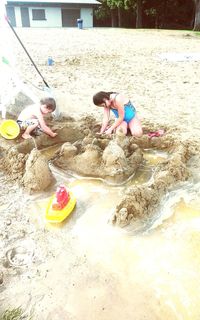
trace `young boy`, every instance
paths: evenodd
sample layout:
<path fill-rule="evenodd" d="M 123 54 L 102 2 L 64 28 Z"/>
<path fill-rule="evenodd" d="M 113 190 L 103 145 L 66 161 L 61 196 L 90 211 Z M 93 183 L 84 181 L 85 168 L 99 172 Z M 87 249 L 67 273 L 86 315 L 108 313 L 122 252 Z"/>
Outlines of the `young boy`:
<path fill-rule="evenodd" d="M 40 104 L 36 104 L 25 107 L 19 115 L 18 118 L 17 122 L 22 130 L 25 130 L 22 136 L 25 139 L 31 138 L 31 137 L 30 133 L 35 129 L 38 127 L 44 132 L 50 136 L 50 137 L 54 137 L 58 134 L 54 132 L 46 125 L 44 118 L 44 115 L 51 113 L 56 109 L 56 103 L 54 99 L 52 98 L 44 98 L 40 100 Z"/>

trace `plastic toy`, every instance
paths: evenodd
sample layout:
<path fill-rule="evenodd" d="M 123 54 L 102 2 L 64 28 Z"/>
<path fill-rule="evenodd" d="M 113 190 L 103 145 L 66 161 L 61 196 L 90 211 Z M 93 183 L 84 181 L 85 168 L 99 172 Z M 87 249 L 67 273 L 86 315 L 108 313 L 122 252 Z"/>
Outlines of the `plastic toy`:
<path fill-rule="evenodd" d="M 73 210 L 76 204 L 76 199 L 72 193 L 72 192 L 67 191 L 66 187 L 64 185 L 60 185 L 57 189 L 56 194 L 52 196 L 48 204 L 46 211 L 46 217 L 47 221 L 55 223 L 59 223 L 66 219 Z"/>
<path fill-rule="evenodd" d="M 17 138 L 20 132 L 20 128 L 17 122 L 13 120 L 9 119 L 11 120 L 4 120 L 0 126 L 0 133 L 5 139 L 9 139 L 9 140 Z"/>

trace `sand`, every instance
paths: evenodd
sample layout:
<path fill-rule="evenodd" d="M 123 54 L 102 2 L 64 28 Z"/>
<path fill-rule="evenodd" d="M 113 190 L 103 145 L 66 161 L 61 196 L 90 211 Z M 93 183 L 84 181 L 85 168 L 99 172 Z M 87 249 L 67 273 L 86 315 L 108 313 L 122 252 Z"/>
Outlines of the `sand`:
<path fill-rule="evenodd" d="M 167 53 L 173 54 L 193 54 L 199 52 L 199 37 L 190 32 L 179 31 L 147 30 L 105 29 L 96 29 L 85 30 L 67 29 L 35 30 L 21 29 L 17 30 L 21 39 L 47 82 L 59 99 L 59 105 L 61 109 L 72 115 L 82 113 L 97 114 L 97 107 L 92 105 L 92 95 L 99 90 L 115 90 L 127 94 L 136 106 L 141 118 L 148 119 L 155 121 L 162 125 L 167 124 L 179 128 L 184 137 L 191 136 L 196 137 L 199 132 L 199 127 L 196 123 L 199 112 L 198 100 L 199 80 L 198 76 L 200 64 L 197 56 L 196 61 L 189 59 L 185 61 L 168 61 L 160 55 Z M 13 41 L 17 50 L 16 56 L 17 66 L 31 83 L 37 86 L 42 83 L 40 78 L 31 65 L 23 50 L 13 36 Z M 53 67 L 47 67 L 47 59 L 50 54 L 56 63 Z M 101 115 L 101 110 L 98 111 Z"/>
<path fill-rule="evenodd" d="M 99 90 L 122 92 L 129 96 L 136 107 L 145 129 L 145 133 L 151 130 L 165 129 L 165 137 L 149 140 L 145 137 L 134 142 L 141 148 L 167 149 L 170 154 L 169 159 L 162 164 L 154 177 L 154 181 L 152 185 L 129 188 L 123 197 L 110 199 L 109 209 L 115 209 L 111 217 L 112 223 L 124 226 L 135 218 L 133 211 L 139 218 L 152 212 L 173 185 L 180 181 L 186 181 L 193 171 L 192 179 L 198 184 L 200 179 L 197 173 L 199 167 L 200 115 L 198 99 L 199 93 L 199 79 L 200 63 L 198 54 L 200 38 L 191 32 L 155 30 L 101 29 L 96 28 L 87 30 L 69 29 L 17 29 L 18 34 L 50 87 L 56 99 L 60 113 L 74 117 L 73 121 L 68 118 L 51 124 L 60 131 L 56 143 L 65 143 L 58 152 L 59 157 L 58 161 L 61 168 L 73 170 L 77 173 L 90 175 L 92 164 L 97 161 L 95 174 L 103 178 L 109 174 L 100 165 L 99 155 L 96 150 L 104 149 L 103 162 L 109 161 L 114 149 L 111 145 L 106 154 L 104 147 L 99 148 L 97 138 L 91 150 L 91 132 L 86 130 L 87 125 L 94 135 L 102 117 L 102 110 L 92 104 L 92 95 Z M 18 189 L 18 184 L 10 185 L 9 180 L 19 182 L 29 191 L 39 191 L 49 187 L 53 180 L 46 161 L 35 148 L 29 157 L 22 153 L 29 153 L 35 146 L 34 141 L 22 143 L 20 139 L 20 144 L 12 143 L 7 144 L 9 161 L 2 162 L 10 176 L 1 175 L 1 182 L 4 187 L 0 200 L 3 213 L 0 233 L 2 240 L 2 253 L 0 257 L 2 263 L 3 305 L 14 303 L 10 287 L 12 283 L 19 296 L 19 303 L 28 304 L 30 308 L 34 309 L 38 318 L 41 311 L 41 319 L 81 319 L 86 316 L 92 319 L 113 319 L 120 314 L 120 319 L 132 319 L 132 301 L 135 301 L 134 308 L 136 319 L 178 319 L 176 313 L 161 300 L 160 306 L 156 295 L 152 288 L 141 281 L 135 280 L 131 281 L 131 287 L 123 286 L 123 274 L 119 284 L 116 277 L 123 273 L 120 267 L 116 274 L 106 268 L 108 264 L 104 257 L 103 271 L 99 275 L 99 279 L 95 281 L 99 272 L 98 263 L 94 256 L 84 252 L 91 249 L 91 244 L 87 247 L 79 244 L 79 238 L 86 242 L 82 235 L 73 230 L 73 222 L 68 228 L 69 235 L 45 231 L 44 222 L 38 227 L 33 217 L 29 217 L 29 212 L 33 210 L 33 197 L 23 189 Z M 11 32 L 15 52 L 16 68 L 21 79 L 25 79 L 31 90 L 37 95 L 43 94 L 43 83 Z M 71 144 L 83 138 L 83 134 L 89 140 L 82 142 L 88 152 L 79 156 L 77 162 L 68 159 L 77 152 Z M 96 224 L 91 222 L 90 211 L 83 201 L 78 210 L 87 217 L 92 229 L 98 233 Z M 39 147 L 51 145 L 50 139 L 38 137 L 35 144 Z M 67 256 L 68 261 L 64 271 L 54 277 L 53 268 L 58 271 Z M 89 198 L 88 208 L 93 206 L 97 216 L 97 225 L 100 216 L 95 202 Z M 22 288 L 18 282 L 18 276 L 25 286 L 30 285 L 23 300 Z M 84 306 L 84 298 L 80 292 L 87 287 L 86 296 L 91 298 Z M 129 142 L 119 150 L 129 150 L 133 142 L 129 136 Z M 60 285 L 63 290 L 60 302 L 55 301 Z M 115 282 L 118 289 L 116 295 L 110 300 L 109 296 L 113 290 Z M 53 57 L 54 66 L 47 66 L 48 55 Z M 67 278 L 69 288 L 61 285 L 63 275 Z M 49 286 L 54 301 L 51 305 L 51 296 L 44 286 Z M 10 151 L 11 145 L 18 149 L 19 154 Z M 42 197 L 48 197 L 53 188 L 46 191 Z M 91 303 L 96 296 L 100 298 L 92 307 Z M 21 254 L 22 258 L 13 262 L 14 257 Z M 103 280 L 109 282 L 104 292 Z M 132 292 L 132 299 L 123 298 Z M 125 164 L 126 171 L 134 166 Z M 84 219 L 78 222 L 84 229 Z M 120 157 L 120 164 L 125 160 L 124 155 Z M 51 258 L 58 256 L 58 264 Z M 68 296 L 66 308 L 62 306 Z M 31 265 L 29 274 L 24 271 Z M 77 296 L 80 301 L 78 306 L 75 301 Z M 108 168 L 117 160 L 113 158 L 113 163 L 109 163 Z M 78 292 L 72 287 L 77 284 Z M 104 197 L 100 198 L 102 208 Z M 107 254 L 106 247 L 100 247 Z M 112 309 L 112 303 L 119 306 Z M 185 168 L 189 159 L 190 167 Z M 98 125 L 92 128 L 91 122 Z M 95 244 L 97 239 L 91 235 Z M 110 141 L 116 147 L 115 140 Z M 145 295 L 147 303 L 142 300 Z M 133 253 L 128 252 L 126 258 Z M 87 164 L 88 155 L 90 166 Z M 10 214 L 5 214 L 6 209 Z M 39 285 L 41 279 L 43 285 Z M 90 285 L 94 292 L 90 291 Z"/>

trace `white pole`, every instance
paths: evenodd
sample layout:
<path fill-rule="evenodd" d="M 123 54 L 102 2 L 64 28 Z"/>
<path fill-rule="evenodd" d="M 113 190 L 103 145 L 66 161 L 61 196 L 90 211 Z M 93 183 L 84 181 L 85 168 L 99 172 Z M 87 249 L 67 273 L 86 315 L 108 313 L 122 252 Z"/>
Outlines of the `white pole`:
<path fill-rule="evenodd" d="M 7 0 L 0 0 L 0 84 L 1 82 L 0 91 L 0 109 L 3 119 L 7 118 L 6 117 L 6 107 L 11 101 L 13 102 L 16 95 L 21 91 L 33 100 L 33 102 L 39 102 L 39 98 L 29 89 L 27 85 L 24 84 L 22 80 L 21 80 L 15 67 L 16 63 L 16 59 L 14 53 L 12 44 L 13 40 L 13 35 L 7 22 L 5 18 L 6 14 L 6 8 Z"/>
<path fill-rule="evenodd" d="M 0 110 L 2 114 L 2 118 L 6 118 L 6 103 L 8 99 L 9 94 L 8 90 L 10 79 L 10 73 L 8 70 L 7 62 L 10 63 L 14 64 L 14 58 L 12 54 L 12 49 L 11 47 L 9 31 L 7 23 L 5 19 L 6 13 L 6 7 L 7 1 L 5 0 L 1 0 L 0 3 L 0 80 L 1 84 L 0 91 Z"/>

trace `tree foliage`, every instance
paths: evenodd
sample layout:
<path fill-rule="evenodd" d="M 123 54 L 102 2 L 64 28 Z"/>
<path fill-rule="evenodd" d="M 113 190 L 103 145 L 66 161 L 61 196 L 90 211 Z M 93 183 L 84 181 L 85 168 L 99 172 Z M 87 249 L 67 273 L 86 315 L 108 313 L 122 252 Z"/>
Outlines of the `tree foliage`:
<path fill-rule="evenodd" d="M 110 21 L 110 26 L 124 26 L 128 16 L 132 15 L 132 19 L 130 19 L 129 27 L 144 28 L 150 28 L 189 29 L 200 30 L 200 0 L 102 0 L 102 5 L 98 10 L 98 17 L 107 17 Z M 117 19 L 117 23 L 113 23 L 112 19 Z M 102 15 L 100 13 L 102 9 Z"/>
<path fill-rule="evenodd" d="M 108 1 L 104 0 L 102 2 L 101 0 L 101 5 L 96 9 L 95 10 L 95 14 L 96 18 L 100 20 L 103 19 L 110 17 L 110 9 L 108 5 L 107 6 L 107 2 Z"/>

